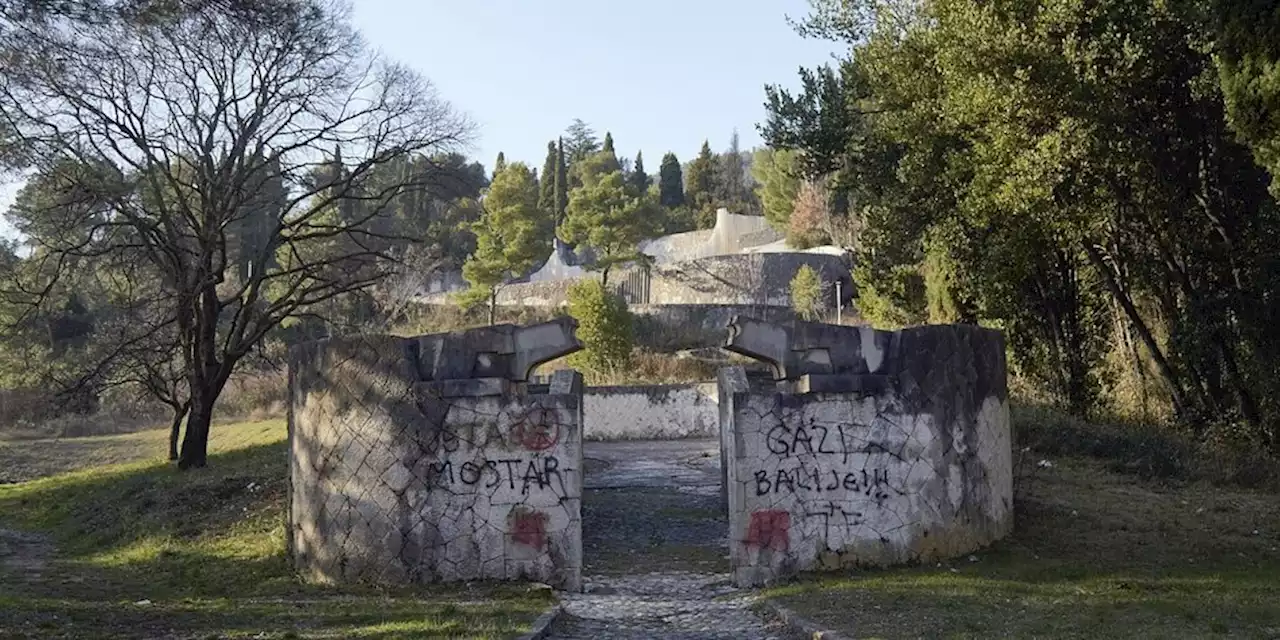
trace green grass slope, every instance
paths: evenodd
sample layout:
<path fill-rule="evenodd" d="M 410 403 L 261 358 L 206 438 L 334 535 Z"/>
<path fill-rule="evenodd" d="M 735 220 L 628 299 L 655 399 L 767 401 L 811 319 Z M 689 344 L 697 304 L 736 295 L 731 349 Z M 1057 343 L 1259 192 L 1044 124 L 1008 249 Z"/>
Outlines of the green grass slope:
<path fill-rule="evenodd" d="M 281 420 L 216 427 L 209 468 L 181 474 L 164 461 L 164 431 L 97 438 L 100 457 L 145 460 L 96 467 L 0 486 L 0 538 L 0 638 L 499 638 L 520 634 L 554 599 L 547 590 L 517 585 L 440 586 L 414 589 L 330 588 L 301 584 L 292 573 L 284 549 L 285 429 Z M 39 460 L 53 454 L 23 450 L 41 442 L 9 443 L 0 452 L 0 466 L 18 458 L 28 461 L 26 475 L 39 475 Z M 62 444 L 93 448 L 81 441 Z"/>
<path fill-rule="evenodd" d="M 1195 638 L 1218 637 L 1280 638 L 1280 495 L 1173 480 L 1152 481 L 1110 470 L 1110 462 L 1089 458 L 1059 458 L 1021 479 L 1014 534 L 990 549 L 950 562 L 920 567 L 809 576 L 766 593 L 806 617 L 856 638 Z"/>

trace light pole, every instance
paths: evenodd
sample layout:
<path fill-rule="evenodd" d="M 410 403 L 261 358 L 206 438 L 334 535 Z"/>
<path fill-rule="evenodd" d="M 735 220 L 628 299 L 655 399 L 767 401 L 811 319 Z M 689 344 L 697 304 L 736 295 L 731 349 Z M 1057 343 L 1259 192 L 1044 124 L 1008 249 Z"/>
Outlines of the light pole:
<path fill-rule="evenodd" d="M 838 279 L 835 280 L 835 290 L 837 314 L 837 324 L 842 324 L 842 308 L 841 285 L 841 281 Z"/>

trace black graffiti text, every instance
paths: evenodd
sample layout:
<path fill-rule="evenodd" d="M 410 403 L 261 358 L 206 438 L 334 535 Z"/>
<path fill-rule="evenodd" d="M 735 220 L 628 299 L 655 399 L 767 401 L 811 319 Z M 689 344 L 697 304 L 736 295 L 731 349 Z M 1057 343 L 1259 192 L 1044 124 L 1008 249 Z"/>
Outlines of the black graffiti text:
<path fill-rule="evenodd" d="M 831 469 L 823 470 L 816 466 L 810 468 L 800 464 L 799 468 L 789 469 L 779 468 L 774 471 L 758 470 L 754 472 L 755 496 L 761 496 L 787 492 L 794 493 L 853 492 L 860 493 L 881 501 L 889 496 L 890 487 L 887 469 L 878 469 L 855 471 L 839 471 Z"/>
<path fill-rule="evenodd" d="M 448 488 L 459 485 L 482 487 L 486 489 L 499 490 L 504 487 L 510 490 L 519 489 L 523 495 L 533 490 L 542 490 L 552 487 L 552 478 L 561 482 L 556 487 L 562 486 L 563 481 L 558 459 L 552 455 L 531 458 L 514 458 L 469 460 L 456 464 L 450 460 L 426 463 L 424 481 L 429 491 L 433 488 Z"/>

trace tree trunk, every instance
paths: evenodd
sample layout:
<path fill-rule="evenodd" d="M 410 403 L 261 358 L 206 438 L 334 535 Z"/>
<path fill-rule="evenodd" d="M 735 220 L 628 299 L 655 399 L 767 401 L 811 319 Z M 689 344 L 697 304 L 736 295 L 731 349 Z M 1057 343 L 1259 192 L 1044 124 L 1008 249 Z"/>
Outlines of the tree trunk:
<path fill-rule="evenodd" d="M 192 333 L 190 366 L 188 378 L 190 411 L 178 463 L 180 469 L 200 468 L 207 465 L 207 445 L 214 406 L 235 365 L 235 360 L 224 353 L 224 359 L 219 360 L 217 327 L 219 304 L 214 286 L 210 285 L 203 288 L 193 309 L 194 324 Z"/>
<path fill-rule="evenodd" d="M 224 366 L 210 378 L 193 377 L 185 437 L 183 439 L 178 464 L 179 469 L 201 468 L 207 465 L 207 447 L 213 411 L 218 397 L 225 386 L 231 366 Z"/>
<path fill-rule="evenodd" d="M 1187 407 L 1182 388 L 1172 367 L 1164 356 L 1150 330 L 1139 314 L 1132 300 L 1119 284 L 1113 271 L 1106 263 L 1098 249 L 1087 240 L 1082 243 L 1091 264 L 1099 271 L 1107 288 L 1120 305 L 1154 360 L 1169 389 L 1176 413 L 1179 418 L 1185 418 L 1187 414 Z"/>
<path fill-rule="evenodd" d="M 491 288 L 489 305 L 488 322 L 490 326 L 496 325 L 496 309 L 497 287 Z"/>
<path fill-rule="evenodd" d="M 190 407 L 189 403 L 185 403 L 173 407 L 173 414 L 169 442 L 169 461 L 178 461 L 179 455 L 178 447 L 181 425 Z"/>

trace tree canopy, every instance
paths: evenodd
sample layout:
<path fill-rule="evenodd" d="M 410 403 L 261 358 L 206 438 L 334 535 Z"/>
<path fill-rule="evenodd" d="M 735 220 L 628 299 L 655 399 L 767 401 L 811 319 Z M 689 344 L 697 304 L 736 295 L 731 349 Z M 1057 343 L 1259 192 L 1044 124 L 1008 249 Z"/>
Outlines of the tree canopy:
<path fill-rule="evenodd" d="M 801 33 L 847 42 L 852 54 L 838 66 L 802 71 L 800 92 L 768 88 L 762 134 L 772 147 L 797 151 L 803 178 L 822 178 L 833 191 L 830 210 L 859 251 L 855 277 L 862 314 L 882 322 L 958 321 L 992 323 L 1007 330 L 1017 371 L 1040 382 L 1067 406 L 1084 415 L 1129 393 L 1155 401 L 1203 438 L 1212 425 L 1237 424 L 1252 438 L 1280 453 L 1280 409 L 1268 363 L 1280 354 L 1271 299 L 1280 285 L 1275 261 L 1280 215 L 1267 190 L 1268 141 L 1276 112 L 1266 101 L 1273 38 L 1262 44 L 1268 21 L 1249 4 L 1044 0 L 888 2 L 813 1 L 814 13 L 798 24 Z M 1218 6 L 1216 23 L 1204 10 Z"/>

